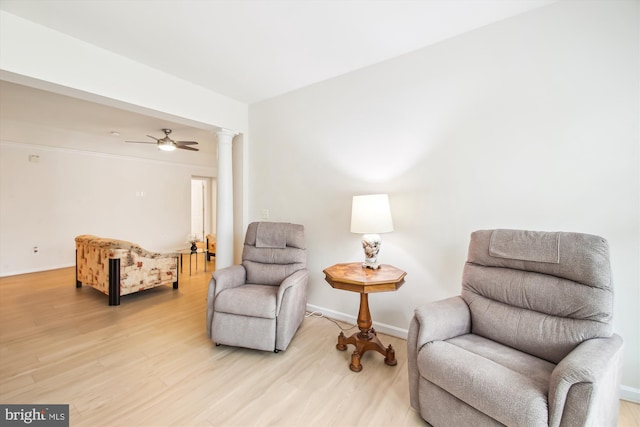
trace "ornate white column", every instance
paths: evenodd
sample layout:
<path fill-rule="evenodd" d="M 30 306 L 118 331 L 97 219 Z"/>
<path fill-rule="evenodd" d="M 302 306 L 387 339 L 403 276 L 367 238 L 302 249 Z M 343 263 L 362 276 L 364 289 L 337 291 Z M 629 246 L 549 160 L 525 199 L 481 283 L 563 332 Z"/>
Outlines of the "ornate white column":
<path fill-rule="evenodd" d="M 218 156 L 217 181 L 216 224 L 216 270 L 233 265 L 234 251 L 234 238 L 233 233 L 234 229 L 233 216 L 233 179 L 232 156 L 232 147 L 233 137 L 237 134 L 223 128 L 221 131 L 217 132 L 218 142 L 217 146 Z"/>

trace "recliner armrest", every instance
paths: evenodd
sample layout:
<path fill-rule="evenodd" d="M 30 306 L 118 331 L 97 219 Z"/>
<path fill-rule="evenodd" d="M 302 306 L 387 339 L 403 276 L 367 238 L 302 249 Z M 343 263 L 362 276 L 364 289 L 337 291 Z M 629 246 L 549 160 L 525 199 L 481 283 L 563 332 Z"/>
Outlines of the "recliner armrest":
<path fill-rule="evenodd" d="M 580 344 L 558 363 L 551 375 L 549 387 L 549 426 L 559 426 L 573 385 L 586 384 L 606 386 L 607 382 L 613 389 L 608 394 L 613 394 L 617 400 L 617 386 L 615 378 L 609 382 L 605 377 L 612 375 L 617 376 L 616 371 L 620 369 L 619 362 L 615 359 L 621 357 L 621 351 L 623 347 L 623 339 L 618 335 L 614 333 L 611 337 L 588 339 Z M 591 406 L 583 402 L 583 408 Z"/>
<path fill-rule="evenodd" d="M 207 336 L 211 339 L 211 323 L 213 316 L 215 298 L 222 290 L 237 287 L 243 285 L 246 280 L 246 271 L 242 265 L 235 265 L 217 270 L 213 273 L 209 285 L 207 295 L 207 319 L 206 328 Z"/>
<path fill-rule="evenodd" d="M 214 296 L 223 290 L 243 285 L 246 281 L 246 269 L 241 265 L 234 265 L 215 271 L 212 276 L 212 284 L 215 288 L 213 295 Z"/>
<path fill-rule="evenodd" d="M 416 308 L 409 328 L 407 340 L 408 369 L 411 407 L 419 411 L 419 398 L 418 394 L 419 378 L 417 359 L 420 348 L 429 342 L 437 340 L 443 340 L 470 333 L 471 325 L 471 318 L 468 306 L 460 296 L 456 296 L 447 299 L 429 303 Z"/>
<path fill-rule="evenodd" d="M 469 308 L 466 302 L 459 296 L 455 296 L 450 298 L 426 304 L 417 308 L 414 313 L 419 326 L 416 338 L 416 349 L 420 348 L 427 343 L 436 340 L 445 340 L 471 332 L 471 320 Z"/>
<path fill-rule="evenodd" d="M 286 291 L 290 288 L 294 286 L 303 285 L 308 281 L 309 273 L 308 269 L 302 269 L 295 272 L 286 278 L 280 285 L 278 291 L 277 298 L 276 313 L 279 313 L 282 302 L 283 297 Z"/>

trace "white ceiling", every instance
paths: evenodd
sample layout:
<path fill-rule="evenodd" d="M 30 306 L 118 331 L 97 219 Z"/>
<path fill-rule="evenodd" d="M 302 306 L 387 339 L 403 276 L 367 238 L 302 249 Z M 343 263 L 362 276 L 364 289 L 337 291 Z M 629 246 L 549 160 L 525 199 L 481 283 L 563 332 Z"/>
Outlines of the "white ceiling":
<path fill-rule="evenodd" d="M 407 53 L 489 24 L 554 2 L 558 0 L 191 0 L 0 0 L 0 9 L 98 46 L 240 101 L 250 104 L 276 96 Z M 116 144 L 128 154 L 155 155 L 146 144 L 123 144 L 125 140 L 150 140 L 146 135 L 162 136 L 161 128 L 171 128 L 174 140 L 200 140 L 200 153 L 186 152 L 187 160 L 215 154 L 215 134 L 189 121 L 152 112 L 148 116 L 0 80 L 0 130 L 3 137 L 16 138 L 24 133 L 14 123 L 28 123 L 29 128 L 39 128 L 42 135 L 55 135 L 56 130 L 91 136 L 96 143 Z M 112 131 L 120 132 L 118 137 L 107 136 Z"/>
<path fill-rule="evenodd" d="M 25 134 L 23 127 L 14 125 L 18 123 L 27 124 L 29 128 L 35 126 L 44 132 L 51 131 L 54 136 L 56 130 L 86 135 L 115 144 L 128 140 L 154 142 L 146 134 L 159 138 L 165 136 L 160 129 L 167 128 L 172 129 L 171 138 L 175 140 L 195 140 L 200 142 L 199 149 L 206 153 L 216 151 L 212 145 L 216 140 L 212 132 L 195 127 L 177 118 L 158 115 L 151 116 L 109 106 L 5 81 L 0 82 L 0 137 L 15 141 L 20 141 L 31 136 Z M 139 151 L 144 148 L 127 147 L 128 151 Z M 120 135 L 111 135 L 115 131 Z"/>
<path fill-rule="evenodd" d="M 0 0 L 0 9 L 85 41 L 240 101 L 250 104 L 401 55 L 495 22 L 558 1 L 551 0 L 233 0 Z"/>

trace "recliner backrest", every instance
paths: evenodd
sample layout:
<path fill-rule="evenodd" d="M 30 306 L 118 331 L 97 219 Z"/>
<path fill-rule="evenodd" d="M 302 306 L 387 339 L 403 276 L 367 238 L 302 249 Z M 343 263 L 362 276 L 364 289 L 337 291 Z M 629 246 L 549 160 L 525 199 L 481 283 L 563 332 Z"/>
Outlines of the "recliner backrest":
<path fill-rule="evenodd" d="M 299 270 L 306 268 L 307 259 L 303 225 L 287 223 L 261 222 L 255 222 L 248 225 L 244 244 L 242 264 L 246 271 L 247 277 L 246 282 L 255 284 L 278 285 L 287 277 Z"/>
<path fill-rule="evenodd" d="M 519 230 L 482 230 L 472 233 L 467 260 L 463 273 L 462 296 L 471 309 L 472 333 L 477 334 L 555 363 L 559 362 L 577 345 L 586 339 L 612 336 L 613 291 L 611 279 L 608 242 L 600 237 L 586 234 L 559 232 L 538 232 Z"/>

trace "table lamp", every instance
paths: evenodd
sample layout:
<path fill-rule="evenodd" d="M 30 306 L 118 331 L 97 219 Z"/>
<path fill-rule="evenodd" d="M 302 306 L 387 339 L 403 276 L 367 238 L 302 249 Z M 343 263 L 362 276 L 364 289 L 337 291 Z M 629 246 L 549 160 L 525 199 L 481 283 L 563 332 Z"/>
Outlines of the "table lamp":
<path fill-rule="evenodd" d="M 393 226 L 389 202 L 387 194 L 377 194 L 373 195 L 367 195 L 353 196 L 352 204 L 351 225 L 350 231 L 353 233 L 363 233 L 362 244 L 365 254 L 365 261 L 362 265 L 363 268 L 377 269 L 380 268 L 377 257 L 381 244 L 381 238 L 378 233 L 384 233 L 393 231 Z"/>

